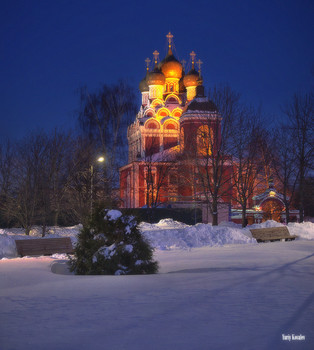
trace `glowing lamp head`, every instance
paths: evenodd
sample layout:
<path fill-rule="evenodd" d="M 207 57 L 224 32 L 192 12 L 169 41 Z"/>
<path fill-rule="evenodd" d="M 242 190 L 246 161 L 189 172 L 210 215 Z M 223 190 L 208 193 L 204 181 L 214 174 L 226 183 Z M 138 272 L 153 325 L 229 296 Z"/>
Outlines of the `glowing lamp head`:
<path fill-rule="evenodd" d="M 275 197 L 276 196 L 276 192 L 274 191 L 270 191 L 269 193 L 269 197 Z"/>

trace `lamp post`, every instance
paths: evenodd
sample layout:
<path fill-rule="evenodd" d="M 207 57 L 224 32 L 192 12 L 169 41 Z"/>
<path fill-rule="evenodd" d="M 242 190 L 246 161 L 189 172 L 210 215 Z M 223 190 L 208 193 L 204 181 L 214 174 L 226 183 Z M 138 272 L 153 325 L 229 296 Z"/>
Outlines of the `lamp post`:
<path fill-rule="evenodd" d="M 92 162 L 90 169 L 91 180 L 90 193 L 90 213 L 92 216 L 93 206 L 93 189 L 94 185 L 93 182 L 94 170 L 94 166 Z M 106 159 L 102 156 L 101 156 L 96 159 L 96 162 L 103 163 L 105 160 Z"/>

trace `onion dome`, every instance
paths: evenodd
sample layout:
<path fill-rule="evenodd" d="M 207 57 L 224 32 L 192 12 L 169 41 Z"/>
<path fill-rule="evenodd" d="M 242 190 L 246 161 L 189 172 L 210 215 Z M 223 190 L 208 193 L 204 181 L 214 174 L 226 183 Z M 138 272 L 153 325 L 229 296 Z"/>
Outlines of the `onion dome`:
<path fill-rule="evenodd" d="M 199 82 L 200 77 L 198 72 L 192 66 L 192 68 L 188 74 L 184 76 L 183 82 L 186 87 L 195 86 L 199 85 L 198 80 Z"/>
<path fill-rule="evenodd" d="M 175 57 L 172 52 L 171 48 L 169 47 L 168 53 L 165 58 L 161 63 L 160 67 L 162 72 L 166 78 L 175 78 L 180 79 L 182 76 L 182 69 L 183 69 L 182 65 Z"/>
<path fill-rule="evenodd" d="M 141 80 L 139 84 L 139 88 L 140 92 L 147 92 L 149 91 L 149 87 L 147 81 L 148 72 L 145 77 Z"/>
<path fill-rule="evenodd" d="M 165 83 L 165 77 L 164 75 L 157 66 L 156 66 L 152 72 L 148 73 L 146 80 L 148 85 L 164 85 Z"/>

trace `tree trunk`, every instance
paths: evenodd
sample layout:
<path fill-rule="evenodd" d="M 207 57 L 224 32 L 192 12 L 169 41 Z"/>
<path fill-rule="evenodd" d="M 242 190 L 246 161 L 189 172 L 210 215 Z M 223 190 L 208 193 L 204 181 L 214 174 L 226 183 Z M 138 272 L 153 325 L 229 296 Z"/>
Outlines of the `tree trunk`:
<path fill-rule="evenodd" d="M 218 224 L 218 206 L 217 199 L 213 199 L 212 208 L 212 226 L 217 226 Z"/>
<path fill-rule="evenodd" d="M 302 172 L 300 175 L 300 185 L 299 189 L 300 191 L 299 196 L 300 194 L 299 203 L 299 221 L 301 224 L 304 220 L 304 175 Z"/>
<path fill-rule="evenodd" d="M 285 220 L 287 225 L 289 224 L 290 220 L 290 214 L 289 205 L 287 204 L 285 204 L 286 210 L 285 209 L 286 215 L 286 220 Z"/>
<path fill-rule="evenodd" d="M 45 237 L 46 231 L 46 224 L 45 222 L 42 226 L 42 237 Z"/>
<path fill-rule="evenodd" d="M 242 207 L 242 227 L 246 227 L 247 225 L 246 211 L 246 207 L 244 204 Z"/>

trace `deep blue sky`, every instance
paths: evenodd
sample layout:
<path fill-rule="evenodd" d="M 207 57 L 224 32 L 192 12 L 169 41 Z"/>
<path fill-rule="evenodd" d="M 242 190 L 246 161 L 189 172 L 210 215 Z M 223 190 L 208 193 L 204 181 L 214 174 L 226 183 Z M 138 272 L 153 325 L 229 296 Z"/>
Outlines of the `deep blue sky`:
<path fill-rule="evenodd" d="M 282 105 L 296 92 L 307 92 L 313 85 L 314 57 L 314 0 L 265 0 L 225 1 L 221 0 L 177 1 L 96 1 L 91 0 L 35 1 L 2 0 L 0 19 L 0 110 L 1 120 L 0 137 L 20 138 L 32 130 L 43 129 L 49 131 L 56 127 L 69 129 L 75 125 L 75 112 L 79 104 L 78 87 L 85 85 L 92 91 L 104 83 L 113 83 L 123 77 L 136 87 L 145 74 L 145 57 L 153 58 L 152 53 L 156 48 L 161 54 L 161 59 L 165 56 L 167 47 L 165 36 L 170 30 L 173 34 L 177 58 L 187 60 L 192 49 L 204 63 L 202 69 L 205 87 L 211 87 L 216 84 L 227 83 L 242 94 L 244 100 L 254 105 L 262 105 L 264 113 L 274 119 L 280 118 Z"/>

